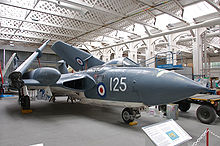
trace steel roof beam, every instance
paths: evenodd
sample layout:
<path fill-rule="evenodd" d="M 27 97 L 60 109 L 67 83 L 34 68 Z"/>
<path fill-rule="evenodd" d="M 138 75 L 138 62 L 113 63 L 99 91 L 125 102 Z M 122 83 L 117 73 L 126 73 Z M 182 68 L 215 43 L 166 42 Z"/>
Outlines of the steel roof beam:
<path fill-rule="evenodd" d="M 96 10 L 103 13 L 103 12 L 106 13 L 120 17 L 125 17 L 125 15 L 120 14 L 116 12 L 108 10 L 107 9 L 96 6 L 93 6 L 88 4 L 84 2 L 78 1 L 79 2 L 74 1 L 64 0 L 60 0 L 60 1 L 70 4 L 81 7 L 87 9 L 92 10 L 92 11 Z M 124 29 L 120 29 L 109 26 L 105 26 L 106 28 L 110 28 L 115 30 L 116 29 L 124 32 L 131 33 L 135 35 L 139 35 L 135 33 L 133 33 Z M 143 25 L 147 25 L 150 26 L 147 24 L 145 24 L 141 22 L 135 21 L 137 20 L 132 20 L 132 21 Z M 46 0 L 46 1 L 50 1 L 51 2 L 50 0 Z M 104 25 L 100 25 L 102 26 Z M 99 27 L 101 28 L 103 27 Z M 77 38 L 76 36 L 75 38 Z"/>
<path fill-rule="evenodd" d="M 66 0 L 61 0 L 59 1 L 65 2 L 69 4 L 73 4 L 77 6 L 82 7 L 86 9 L 92 10 L 93 11 L 95 10 L 107 13 L 120 17 L 124 17 L 125 16 L 116 12 L 112 11 L 99 7 L 90 5 L 84 2 L 78 1 L 79 2 Z M 133 33 L 124 29 L 120 29 L 109 26 L 105 26 L 106 28 L 115 29 L 113 30 L 118 30 L 128 33 L 138 35 L 135 33 Z M 96 23 L 92 22 L 93 23 L 89 22 L 92 24 L 100 26 L 103 26 L 104 24 L 97 23 L 95 22 Z M 51 2 L 50 0 L 45 0 L 43 1 L 47 1 Z M 83 20 L 79 20 L 77 21 L 81 21 Z M 85 23 L 89 23 L 88 21 Z M 140 23 L 142 22 L 137 22 Z M 75 19 L 74 17 L 73 19 Z M 147 25 L 146 23 L 145 25 Z"/>
<path fill-rule="evenodd" d="M 57 41 L 57 39 L 53 39 L 48 37 L 39 37 L 28 35 L 19 34 L 7 33 L 0 32 L 0 34 L 2 34 L 11 35 L 12 37 L 9 39 L 12 39 L 13 35 L 14 36 L 18 36 L 27 38 L 40 39 L 40 40 L 44 39 L 48 39 L 52 40 Z"/>
<path fill-rule="evenodd" d="M 84 2 L 76 0 L 72 1 L 68 0 L 58 0 L 62 2 L 63 2 L 77 6 L 93 11 L 95 10 L 104 13 L 102 12 L 106 13 L 119 17 L 123 18 L 127 16 L 114 11 L 108 10 L 104 8 L 94 5 L 94 6 Z M 125 18 L 125 20 L 128 19 L 127 22 L 128 20 L 142 25 L 146 25 L 153 28 L 157 28 L 156 27 L 146 23 L 140 22 L 142 21 L 134 20 L 132 19 L 128 17 L 129 18 Z M 50 0 L 46 0 L 46 1 L 50 1 L 51 2 Z"/>
<path fill-rule="evenodd" d="M 217 37 L 220 36 L 220 32 L 214 32 L 210 33 L 207 33 L 206 37 L 209 38 L 213 37 Z M 182 38 L 177 41 L 178 42 L 184 42 L 191 41 L 196 38 L 194 37 L 185 37 L 187 38 Z"/>
<path fill-rule="evenodd" d="M 54 41 L 58 41 L 60 39 L 55 39 L 48 37 L 39 37 L 28 35 L 19 34 L 7 33 L 0 32 L 0 34 L 4 34 L 9 35 L 19 36 L 27 38 L 40 39 L 40 40 L 45 39 L 49 39 Z M 93 42 L 99 42 L 103 43 L 103 42 L 104 41 L 96 40 L 89 39 L 83 38 L 78 38 L 81 40 Z M 104 43 L 108 43 L 109 42 L 104 42 Z M 11 37 L 10 39 L 12 39 Z"/>
<path fill-rule="evenodd" d="M 18 8 L 27 10 L 31 10 L 36 12 L 43 13 L 55 16 L 57 16 L 69 19 L 80 21 L 87 23 L 89 23 L 95 25 L 101 25 L 99 26 L 104 25 L 99 23 L 98 23 L 94 21 L 81 18 L 77 16 L 68 16 L 60 14 L 55 13 L 50 11 L 51 12 L 44 10 L 39 10 L 35 8 L 33 9 L 21 6 L 18 6 L 13 4 L 0 1 L 0 5 L 1 4 L 9 6 Z"/>
<path fill-rule="evenodd" d="M 110 14 L 120 17 L 127 17 L 124 15 L 113 11 L 107 10 L 107 9 L 96 6 L 93 6 L 88 4 L 84 2 L 79 2 L 66 0 L 62 0 L 60 1 L 65 2 L 69 4 L 73 4 L 77 6 L 82 7 L 86 9 L 93 10 L 95 10 Z M 132 18 L 126 18 L 131 21 L 142 25 L 145 26 L 145 25 L 153 28 L 157 29 L 159 29 L 154 26 L 150 25 L 146 23 L 141 22 L 136 20 L 130 19 Z M 138 35 L 139 34 L 133 33 L 134 35 Z M 51 0 L 47 0 L 45 1 L 49 1 Z M 123 31 L 125 31 L 124 29 Z M 129 31 L 128 33 L 130 33 Z"/>
<path fill-rule="evenodd" d="M 137 9 L 126 14 L 129 15 L 139 12 L 148 8 L 150 6 L 144 6 L 142 7 Z M 156 17 L 151 11 L 147 10 L 145 11 L 154 18 L 156 18 Z"/>
<path fill-rule="evenodd" d="M 32 11 L 33 10 L 29 10 L 29 11 L 26 15 L 24 19 L 25 20 L 26 20 L 28 16 L 29 16 Z M 41 0 L 37 0 L 32 9 L 34 9 L 39 2 Z M 24 21 L 23 21 L 19 24 L 18 28 L 20 28 L 22 25 Z M 16 32 L 19 30 L 17 30 L 13 33 L 16 34 Z M 12 35 L 12 37 L 13 37 L 13 36 Z"/>
<path fill-rule="evenodd" d="M 156 9 L 169 15 L 187 24 L 189 24 L 187 21 L 173 13 L 167 10 L 155 7 L 155 9 Z"/>
<path fill-rule="evenodd" d="M 164 9 L 162 9 L 158 7 L 153 7 L 156 9 L 169 15 L 177 19 L 178 19 L 183 22 L 187 24 L 189 24 L 189 23 L 180 17 Z M 184 9 L 182 5 L 176 0 L 173 1 L 182 9 L 182 13 L 184 10 Z M 193 37 L 194 36 L 195 36 L 194 32 L 191 30 L 189 30 Z M 149 6 L 153 4 L 149 4 L 147 3 L 143 0 L 141 0 L 141 1 Z M 166 37 L 164 35 L 165 40 L 167 41 Z M 183 16 L 183 13 L 182 14 Z"/>
<path fill-rule="evenodd" d="M 211 0 L 204 0 L 213 7 L 220 13 L 220 7 L 215 3 Z"/>
<path fill-rule="evenodd" d="M 63 26 L 54 24 L 48 23 L 37 21 L 32 21 L 18 18 L 14 18 L 10 17 L 0 16 L 0 18 L 9 19 L 19 21 L 30 23 L 39 24 L 49 26 L 58 28 L 62 28 L 74 31 L 84 31 L 86 30 L 79 29 L 68 27 Z"/>
<path fill-rule="evenodd" d="M 144 27 L 146 35 L 147 33 L 149 37 L 150 35 L 151 37 L 151 34 L 147 28 L 146 27 L 145 25 Z"/>
<path fill-rule="evenodd" d="M 80 42 L 87 42 L 85 41 L 90 42 L 97 42 L 109 44 L 109 42 L 102 41 L 98 40 L 89 39 L 85 38 L 76 38 L 78 39 L 72 39 L 74 40 L 70 41 L 70 43 L 74 42 L 78 42 L 76 41 Z M 79 41 L 77 40 L 79 39 Z"/>
<path fill-rule="evenodd" d="M 183 17 L 184 8 L 178 0 L 173 0 L 182 10 L 182 15 L 181 16 Z"/>
<path fill-rule="evenodd" d="M 132 42 L 140 41 L 145 39 L 149 39 L 158 37 L 171 34 L 180 32 L 187 31 L 191 29 L 194 29 L 202 27 L 206 27 L 210 26 L 219 25 L 220 23 L 220 18 L 216 18 L 216 19 L 209 20 L 198 24 L 195 24 L 184 27 L 171 30 L 162 32 L 161 33 L 153 34 L 150 36 L 148 36 L 132 40 L 127 41 L 120 43 L 116 44 L 101 48 L 95 50 L 91 50 L 94 51 L 106 49 L 108 48 L 117 46 L 122 45 L 129 43 L 134 43 Z"/>
<path fill-rule="evenodd" d="M 7 40 L 11 41 L 22 42 L 34 43 L 38 44 L 42 44 L 42 42 L 38 42 L 34 41 L 36 42 L 24 40 L 15 39 L 5 38 L 0 38 L 0 40 L 5 40 L 9 41 Z"/>
<path fill-rule="evenodd" d="M 88 48 L 86 44 L 83 44 L 88 51 L 90 52 L 90 49 Z"/>
<path fill-rule="evenodd" d="M 154 9 L 158 10 L 171 16 L 187 24 L 189 24 L 187 21 L 173 13 L 165 9 L 163 9 L 159 7 L 154 7 Z M 149 6 L 152 7 L 154 4 L 150 2 L 149 4 L 149 1 L 144 0 L 140 0 L 140 1 Z"/>
<path fill-rule="evenodd" d="M 50 12 L 43 10 L 37 10 L 35 7 L 34 9 L 28 8 L 21 6 L 19 6 L 12 4 L 0 1 L 0 4 L 8 5 L 9 6 L 18 8 L 27 10 L 31 10 L 37 12 L 43 13 L 55 16 L 62 17 L 68 19 L 75 20 L 91 24 L 95 25 L 102 26 L 103 24 L 98 23 L 94 21 L 81 18 L 77 16 L 71 17 L 73 16 L 67 16 L 59 14 L 53 13 L 55 12 Z M 128 33 L 137 35 L 137 34 L 126 30 L 121 28 L 117 28 L 109 26 L 104 26 L 107 28 L 114 30 L 118 30 Z M 9 19 L 11 19 L 10 17 Z"/>
<path fill-rule="evenodd" d="M 164 34 L 163 36 L 164 40 L 167 42 L 169 42 L 166 36 Z"/>
<path fill-rule="evenodd" d="M 31 32 L 35 32 L 44 34 L 53 35 L 66 37 L 70 37 L 70 38 L 73 36 L 69 35 L 62 34 L 49 32 L 37 30 L 23 29 L 22 27 L 22 30 Z M 20 29 L 16 27 L 5 26 L 1 26 L 1 28 L 6 28 L 18 30 Z"/>
<path fill-rule="evenodd" d="M 84 30 L 75 28 L 62 26 L 54 24 L 47 23 L 35 21 L 31 21 L 23 19 L 13 18 L 8 17 L 0 16 L 0 18 L 9 19 L 19 21 L 30 23 L 32 23 L 44 25 L 58 28 L 63 28 L 69 30 L 74 31 L 87 32 Z M 74 36 L 67 35 L 56 33 L 41 31 L 43 33 L 58 35 L 66 36 L 68 37 L 72 37 Z M 114 37 L 99 33 L 95 32 L 92 33 L 99 35 L 103 35 L 103 36 L 119 40 L 119 38 Z M 41 32 L 38 30 L 31 30 L 23 28 L 21 29 L 23 30 L 35 32 Z M 13 27 L 9 27 L 1 26 L 7 28 L 12 28 L 18 30 L 20 29 L 20 26 L 16 28 Z"/>
<path fill-rule="evenodd" d="M 191 28 L 190 30 L 189 30 L 192 36 L 195 37 L 195 34 Z"/>

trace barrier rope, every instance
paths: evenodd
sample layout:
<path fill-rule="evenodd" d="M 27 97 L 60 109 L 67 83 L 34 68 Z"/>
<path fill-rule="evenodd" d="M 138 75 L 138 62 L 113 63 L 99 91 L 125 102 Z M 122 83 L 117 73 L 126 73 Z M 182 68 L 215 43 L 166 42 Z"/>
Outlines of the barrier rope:
<path fill-rule="evenodd" d="M 208 129 L 204 131 L 196 141 L 196 142 L 193 143 L 192 146 L 196 146 L 207 134 L 208 133 L 209 133 L 218 138 L 219 140 L 220 138 L 220 136 L 211 131 L 211 130 Z"/>
<path fill-rule="evenodd" d="M 210 133 L 211 134 L 216 137 L 220 139 L 220 136 L 219 136 L 213 132 L 211 130 Z"/>
<path fill-rule="evenodd" d="M 205 130 L 196 141 L 196 142 L 193 143 L 192 146 L 195 146 L 206 136 L 207 130 Z"/>

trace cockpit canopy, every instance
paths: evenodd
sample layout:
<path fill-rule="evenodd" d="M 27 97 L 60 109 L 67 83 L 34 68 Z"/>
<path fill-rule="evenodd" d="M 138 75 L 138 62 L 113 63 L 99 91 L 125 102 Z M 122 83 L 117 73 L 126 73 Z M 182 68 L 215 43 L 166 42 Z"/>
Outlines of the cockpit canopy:
<path fill-rule="evenodd" d="M 108 65 L 112 66 L 125 67 L 139 67 L 139 65 L 133 61 L 126 57 L 124 58 L 120 58 L 114 59 L 104 64 L 104 66 L 110 66 Z"/>

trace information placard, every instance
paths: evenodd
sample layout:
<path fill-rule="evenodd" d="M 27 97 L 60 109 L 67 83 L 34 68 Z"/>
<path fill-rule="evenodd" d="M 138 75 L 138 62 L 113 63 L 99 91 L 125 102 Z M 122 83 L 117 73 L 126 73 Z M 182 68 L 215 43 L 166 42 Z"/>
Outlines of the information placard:
<path fill-rule="evenodd" d="M 193 138 L 184 130 L 172 119 L 164 122 L 159 123 L 148 126 L 142 127 L 142 129 L 153 142 L 155 144 L 158 146 L 172 146 L 180 144 L 189 140 Z"/>

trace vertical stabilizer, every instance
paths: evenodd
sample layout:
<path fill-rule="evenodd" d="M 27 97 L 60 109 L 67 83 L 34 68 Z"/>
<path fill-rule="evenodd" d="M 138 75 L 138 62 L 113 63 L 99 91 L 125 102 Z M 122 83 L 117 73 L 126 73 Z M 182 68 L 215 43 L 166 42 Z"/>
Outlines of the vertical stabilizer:
<path fill-rule="evenodd" d="M 77 71 L 82 70 L 84 70 L 94 66 L 100 65 L 104 64 L 104 62 L 94 57 L 90 54 L 86 52 L 72 46 L 63 42 L 59 41 L 55 43 L 54 43 L 52 47 L 52 50 L 59 56 L 64 60 L 66 61 L 68 65 L 70 65 L 73 69 Z"/>

